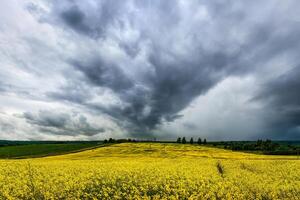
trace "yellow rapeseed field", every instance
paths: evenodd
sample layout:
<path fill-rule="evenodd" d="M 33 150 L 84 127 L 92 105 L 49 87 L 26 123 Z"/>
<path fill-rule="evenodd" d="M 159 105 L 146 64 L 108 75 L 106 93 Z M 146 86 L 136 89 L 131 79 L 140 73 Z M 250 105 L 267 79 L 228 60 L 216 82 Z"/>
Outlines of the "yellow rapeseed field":
<path fill-rule="evenodd" d="M 295 156 L 270 156 L 250 154 L 194 145 L 143 143 L 123 143 L 66 155 L 41 158 L 16 160 L 0 160 L 0 199 L 300 199 L 300 159 Z"/>

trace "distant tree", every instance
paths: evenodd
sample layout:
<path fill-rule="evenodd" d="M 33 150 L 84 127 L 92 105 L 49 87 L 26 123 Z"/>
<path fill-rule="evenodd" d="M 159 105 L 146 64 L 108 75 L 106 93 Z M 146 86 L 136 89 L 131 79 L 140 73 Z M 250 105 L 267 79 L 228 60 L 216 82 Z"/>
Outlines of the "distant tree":
<path fill-rule="evenodd" d="M 112 138 L 109 138 L 108 143 L 114 143 L 116 141 Z"/>
<path fill-rule="evenodd" d="M 114 140 L 114 142 L 119 143 L 124 143 L 128 141 L 127 139 L 116 139 L 118 140 Z"/>
<path fill-rule="evenodd" d="M 190 144 L 193 144 L 194 143 L 193 138 L 194 137 L 191 137 L 190 142 Z"/>
<path fill-rule="evenodd" d="M 258 147 L 262 146 L 263 142 L 261 139 L 258 139 L 256 143 L 257 148 Z"/>
<path fill-rule="evenodd" d="M 179 136 L 177 139 L 177 143 L 181 143 L 181 138 Z"/>
<path fill-rule="evenodd" d="M 200 139 L 199 137 L 197 142 L 200 146 L 202 143 L 202 142 L 201 138 Z"/>
<path fill-rule="evenodd" d="M 104 143 L 108 143 L 108 140 L 106 139 L 105 138 Z"/>
<path fill-rule="evenodd" d="M 132 141 L 129 137 L 127 141 L 130 142 Z"/>
<path fill-rule="evenodd" d="M 186 140 L 184 136 L 182 139 L 182 144 L 186 144 Z"/>
<path fill-rule="evenodd" d="M 204 138 L 203 143 L 203 144 L 207 144 L 206 138 Z"/>

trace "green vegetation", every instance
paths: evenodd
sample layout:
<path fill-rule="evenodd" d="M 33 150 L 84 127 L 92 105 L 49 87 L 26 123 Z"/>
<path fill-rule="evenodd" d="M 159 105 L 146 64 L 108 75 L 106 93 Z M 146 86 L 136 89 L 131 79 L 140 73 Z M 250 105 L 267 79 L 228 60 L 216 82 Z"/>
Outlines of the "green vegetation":
<path fill-rule="evenodd" d="M 201 145 L 202 143 L 202 139 L 200 138 L 198 138 L 197 144 Z"/>
<path fill-rule="evenodd" d="M 34 144 L 78 144 L 91 143 L 95 144 L 102 143 L 102 141 L 27 141 L 9 140 L 0 140 L 0 147 L 7 146 L 23 145 Z"/>
<path fill-rule="evenodd" d="M 300 141 L 275 141 L 275 142 L 268 139 L 267 140 L 247 141 L 223 141 L 211 142 L 207 142 L 206 138 L 202 139 L 198 137 L 197 145 L 206 145 L 220 148 L 229 149 L 235 151 L 242 151 L 255 153 L 259 153 L 269 155 L 300 155 Z M 176 143 L 183 144 L 187 144 L 186 139 L 184 136 L 181 140 L 181 137 L 177 137 Z M 196 144 L 193 139 L 194 138 L 190 138 L 190 144 Z"/>
<path fill-rule="evenodd" d="M 184 136 L 181 140 L 181 137 L 178 137 L 176 141 L 176 143 L 180 143 L 184 144 L 188 143 L 186 141 L 186 139 Z M 201 137 L 200 139 L 199 137 L 197 143 L 198 145 L 205 144 L 203 145 L 207 144 L 207 140 L 204 138 L 203 143 Z M 194 144 L 194 140 L 192 136 L 190 139 L 190 143 L 189 141 L 190 144 Z"/>
<path fill-rule="evenodd" d="M 264 154 L 269 155 L 300 155 L 300 143 L 296 141 L 290 142 L 292 141 L 274 141 L 276 142 L 267 139 L 267 140 L 263 141 L 265 140 L 249 141 L 237 141 L 215 142 L 210 142 L 209 144 L 213 146 L 236 151 L 240 151 L 255 152 Z"/>
<path fill-rule="evenodd" d="M 0 158 L 21 158 L 36 157 L 40 157 L 52 155 L 66 154 L 67 153 L 80 151 L 97 147 L 102 143 L 98 142 L 81 142 L 73 143 L 75 142 L 71 142 L 69 143 L 59 143 L 47 144 L 39 143 L 35 144 L 17 145 L 12 146 L 12 145 L 0 147 Z"/>

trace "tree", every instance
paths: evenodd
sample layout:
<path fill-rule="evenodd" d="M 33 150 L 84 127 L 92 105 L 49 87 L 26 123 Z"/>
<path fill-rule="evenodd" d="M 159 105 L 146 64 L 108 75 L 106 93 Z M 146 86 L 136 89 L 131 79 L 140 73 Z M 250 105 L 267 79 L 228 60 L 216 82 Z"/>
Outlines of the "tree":
<path fill-rule="evenodd" d="M 184 136 L 182 139 L 182 144 L 186 144 L 186 140 Z"/>
<path fill-rule="evenodd" d="M 203 144 L 207 144 L 206 138 L 204 138 Z"/>
<path fill-rule="evenodd" d="M 200 139 L 199 137 L 197 142 L 200 146 L 202 143 L 202 142 L 201 138 Z"/>
<path fill-rule="evenodd" d="M 112 138 L 109 138 L 108 143 L 114 143 L 116 141 Z"/>
<path fill-rule="evenodd" d="M 193 142 L 193 138 L 191 136 L 190 143 L 191 144 L 195 143 Z"/>
<path fill-rule="evenodd" d="M 177 139 L 177 143 L 181 143 L 181 138 L 179 136 Z"/>

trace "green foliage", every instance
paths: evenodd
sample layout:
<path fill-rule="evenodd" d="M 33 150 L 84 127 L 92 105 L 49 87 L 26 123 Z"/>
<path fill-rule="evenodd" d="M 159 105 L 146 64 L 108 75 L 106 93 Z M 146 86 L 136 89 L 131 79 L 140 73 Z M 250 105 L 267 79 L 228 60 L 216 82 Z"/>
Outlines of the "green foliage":
<path fill-rule="evenodd" d="M 41 157 L 45 156 L 63 154 L 87 149 L 99 146 L 99 143 L 91 142 L 90 143 L 86 142 L 85 143 L 81 143 L 59 144 L 30 144 L 26 145 L 6 146 L 0 147 L 0 158 L 18 158 L 37 157 Z"/>
<path fill-rule="evenodd" d="M 194 142 L 192 137 L 191 136 L 190 143 L 191 144 L 195 143 Z"/>
<path fill-rule="evenodd" d="M 109 138 L 108 143 L 115 143 L 116 142 L 115 139 L 111 138 Z"/>
<path fill-rule="evenodd" d="M 202 143 L 202 142 L 201 138 L 198 138 L 197 144 L 201 145 Z"/>
<path fill-rule="evenodd" d="M 182 144 L 186 144 L 186 140 L 184 136 L 182 139 Z"/>
<path fill-rule="evenodd" d="M 257 140 L 256 142 L 252 141 L 239 141 L 219 142 L 215 142 L 211 144 L 214 146 L 218 146 L 227 149 L 229 149 L 237 151 L 247 151 L 260 152 L 264 154 L 275 155 L 300 155 L 300 147 L 299 143 L 295 142 L 274 142 L 268 139 L 266 140 Z"/>

